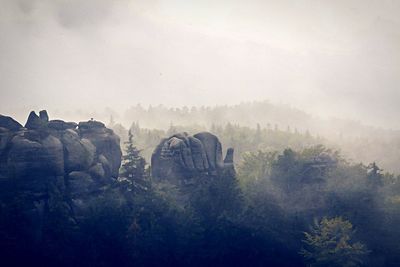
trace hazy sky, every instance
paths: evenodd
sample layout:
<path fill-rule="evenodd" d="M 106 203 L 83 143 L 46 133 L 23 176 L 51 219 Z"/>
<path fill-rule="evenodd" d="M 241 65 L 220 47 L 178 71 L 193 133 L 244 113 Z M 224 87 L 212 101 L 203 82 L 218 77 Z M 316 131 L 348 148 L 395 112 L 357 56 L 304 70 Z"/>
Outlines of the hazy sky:
<path fill-rule="evenodd" d="M 392 0 L 281 0 L 277 1 L 257 0 L 198 0 L 139 1 L 117 0 L 0 0 L 0 113 L 21 117 L 21 111 L 26 112 L 31 109 L 102 109 L 107 106 L 117 110 L 122 110 L 137 103 L 157 105 L 161 103 L 170 106 L 232 104 L 247 101 L 268 99 L 277 103 L 286 103 L 323 116 L 335 116 L 361 119 L 371 124 L 400 128 L 400 1 Z"/>

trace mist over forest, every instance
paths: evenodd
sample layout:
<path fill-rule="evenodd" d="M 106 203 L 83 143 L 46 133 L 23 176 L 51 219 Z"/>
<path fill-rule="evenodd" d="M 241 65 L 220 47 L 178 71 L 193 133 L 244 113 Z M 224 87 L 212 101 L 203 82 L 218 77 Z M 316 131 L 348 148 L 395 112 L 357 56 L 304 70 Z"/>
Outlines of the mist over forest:
<path fill-rule="evenodd" d="M 337 0 L 333 1 L 291 0 L 201 0 L 0 0 L 0 266 L 120 267 L 195 266 L 345 267 L 400 267 L 400 2 L 392 0 Z"/>
<path fill-rule="evenodd" d="M 287 105 L 275 104 L 265 100 L 243 103 L 234 105 L 169 107 L 162 105 L 145 106 L 138 104 L 120 112 L 107 108 L 97 112 L 80 111 L 56 112 L 56 117 L 73 119 L 80 118 L 95 118 L 105 122 L 119 134 L 123 141 L 127 140 L 128 130 L 136 131 L 136 143 L 148 161 L 153 150 L 158 143 L 158 139 L 168 137 L 176 131 L 186 131 L 193 134 L 197 131 L 207 130 L 219 135 L 227 126 L 234 127 L 237 132 L 229 136 L 220 137 L 223 145 L 234 148 L 239 151 L 256 151 L 260 149 L 279 150 L 290 147 L 299 149 L 318 144 L 323 144 L 333 149 L 339 150 L 347 159 L 356 163 L 362 162 L 366 164 L 376 162 L 383 169 L 390 172 L 399 173 L 400 169 L 398 162 L 400 155 L 400 130 L 396 130 L 390 127 L 386 128 L 370 125 L 362 121 L 342 118 L 324 118 Z M 257 133 L 257 128 L 263 132 L 265 140 L 252 147 L 243 148 L 243 144 L 248 144 L 250 139 Z M 275 141 L 271 133 L 275 131 L 281 134 L 280 140 Z M 147 133 L 153 137 L 146 137 Z M 241 159 L 240 155 L 237 160 Z"/>

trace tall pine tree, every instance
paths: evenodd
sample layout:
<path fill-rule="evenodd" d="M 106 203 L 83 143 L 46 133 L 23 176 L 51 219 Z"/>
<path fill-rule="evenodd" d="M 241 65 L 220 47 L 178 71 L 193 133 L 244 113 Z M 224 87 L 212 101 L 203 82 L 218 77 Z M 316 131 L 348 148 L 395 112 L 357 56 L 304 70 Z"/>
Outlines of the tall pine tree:
<path fill-rule="evenodd" d="M 146 162 L 144 158 L 140 154 L 141 151 L 133 144 L 133 135 L 130 129 L 128 135 L 128 141 L 125 142 L 126 148 L 126 154 L 121 158 L 123 159 L 122 166 L 121 177 L 126 180 L 130 182 L 134 191 L 147 191 L 150 185 L 149 180 L 149 176 L 146 167 Z"/>

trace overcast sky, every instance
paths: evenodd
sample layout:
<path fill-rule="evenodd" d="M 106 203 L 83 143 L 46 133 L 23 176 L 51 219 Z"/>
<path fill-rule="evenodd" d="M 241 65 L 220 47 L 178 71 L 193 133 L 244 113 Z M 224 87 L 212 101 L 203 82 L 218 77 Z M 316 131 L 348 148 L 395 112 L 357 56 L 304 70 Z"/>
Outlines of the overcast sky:
<path fill-rule="evenodd" d="M 31 109 L 102 109 L 107 106 L 117 110 L 123 110 L 136 103 L 173 106 L 231 104 L 248 101 L 269 99 L 273 102 L 289 104 L 320 116 L 334 116 L 361 119 L 367 123 L 400 129 L 400 1 L 392 0 L 281 0 L 277 1 L 257 0 L 170 0 L 166 1 L 148 0 L 139 1 L 119 0 L 0 0 L 0 113 L 21 117 Z"/>

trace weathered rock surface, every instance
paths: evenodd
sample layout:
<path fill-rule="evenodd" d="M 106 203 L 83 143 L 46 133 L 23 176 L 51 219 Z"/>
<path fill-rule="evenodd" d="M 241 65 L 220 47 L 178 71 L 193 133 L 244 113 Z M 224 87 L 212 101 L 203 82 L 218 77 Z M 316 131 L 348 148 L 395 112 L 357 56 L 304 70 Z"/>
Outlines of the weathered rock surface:
<path fill-rule="evenodd" d="M 22 125 L 20 124 L 16 121 L 10 117 L 6 116 L 0 115 L 0 127 L 3 128 L 7 129 L 11 131 L 17 131 L 22 128 Z"/>
<path fill-rule="evenodd" d="M 77 132 L 71 129 L 66 129 L 61 137 L 61 140 L 64 145 L 65 163 L 65 170 L 68 172 L 72 171 L 76 171 L 87 170 L 92 165 L 95 158 L 96 149 L 90 141 L 86 139 L 82 139 Z"/>
<path fill-rule="evenodd" d="M 158 179 L 165 179 L 177 181 L 184 179 L 189 179 L 200 176 L 198 174 L 216 175 L 218 171 L 228 168 L 233 169 L 233 149 L 229 148 L 227 152 L 225 160 L 222 159 L 222 147 L 220 142 L 216 136 L 208 132 L 203 132 L 190 136 L 186 133 L 182 133 L 176 134 L 168 138 L 162 140 L 153 153 L 151 161 L 153 178 Z"/>
<path fill-rule="evenodd" d="M 30 129 L 39 129 L 44 126 L 46 122 L 44 118 L 43 120 L 33 111 L 32 110 L 28 117 L 27 121 L 25 125 L 25 128 Z"/>
<path fill-rule="evenodd" d="M 46 199 L 50 198 L 53 191 L 59 192 L 65 200 L 65 205 L 71 210 L 67 211 L 76 219 L 76 215 L 82 214 L 87 199 L 98 195 L 99 191 L 113 179 L 117 179 L 121 161 L 120 138 L 102 123 L 95 121 L 81 122 L 77 124 L 73 122 L 65 122 L 61 120 L 50 120 L 46 111 L 41 111 L 39 116 L 32 110 L 24 127 L 10 117 L 0 115 L 0 186 L 4 187 L 0 189 L 0 196 L 5 193 L 4 188 L 13 188 L 13 194 L 20 194 L 29 196 L 34 203 L 46 203 Z"/>

